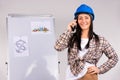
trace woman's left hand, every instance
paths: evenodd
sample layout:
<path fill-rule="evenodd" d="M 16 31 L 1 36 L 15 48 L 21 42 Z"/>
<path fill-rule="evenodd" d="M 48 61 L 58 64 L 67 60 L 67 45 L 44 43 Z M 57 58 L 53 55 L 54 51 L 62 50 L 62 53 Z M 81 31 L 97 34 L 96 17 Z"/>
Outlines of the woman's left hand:
<path fill-rule="evenodd" d="M 88 68 L 88 73 L 93 74 L 98 74 L 100 72 L 99 68 L 95 66 L 92 66 Z"/>

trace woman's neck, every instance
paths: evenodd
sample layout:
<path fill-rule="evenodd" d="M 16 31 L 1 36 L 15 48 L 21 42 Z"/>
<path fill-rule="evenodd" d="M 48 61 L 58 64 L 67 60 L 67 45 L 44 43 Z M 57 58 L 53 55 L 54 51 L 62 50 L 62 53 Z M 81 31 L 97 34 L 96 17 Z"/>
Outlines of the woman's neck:
<path fill-rule="evenodd" d="M 85 30 L 83 31 L 82 32 L 81 38 L 88 38 L 88 30 Z"/>

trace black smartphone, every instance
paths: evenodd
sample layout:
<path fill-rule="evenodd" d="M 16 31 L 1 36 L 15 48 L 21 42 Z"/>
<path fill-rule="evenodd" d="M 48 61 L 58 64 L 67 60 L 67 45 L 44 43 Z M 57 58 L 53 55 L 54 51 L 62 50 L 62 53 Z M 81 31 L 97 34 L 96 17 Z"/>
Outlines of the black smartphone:
<path fill-rule="evenodd" d="M 75 31 L 77 27 L 77 25 L 73 26 L 71 27 L 73 32 L 74 31 Z M 76 19 L 76 22 L 78 25 L 78 21 Z"/>

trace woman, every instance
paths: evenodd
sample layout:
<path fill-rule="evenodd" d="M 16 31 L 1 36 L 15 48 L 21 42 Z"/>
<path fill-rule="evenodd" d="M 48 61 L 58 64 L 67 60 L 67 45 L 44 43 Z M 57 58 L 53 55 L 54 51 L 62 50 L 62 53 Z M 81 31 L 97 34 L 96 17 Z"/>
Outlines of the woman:
<path fill-rule="evenodd" d="M 102 74 L 108 71 L 113 67 L 115 66 L 118 61 L 118 57 L 115 51 L 109 43 L 105 38 L 101 36 L 96 34 L 93 30 L 93 27 L 94 13 L 92 9 L 92 8 L 85 4 L 81 4 L 77 9 L 74 15 L 75 15 L 75 20 L 71 22 L 68 26 L 67 30 L 62 34 L 61 34 L 59 38 L 56 42 L 55 46 L 54 46 L 57 51 L 61 51 L 65 49 L 66 48 L 68 48 L 68 64 L 66 80 L 98 80 L 97 74 Z M 100 66 L 97 66 L 97 64 L 99 60 L 103 54 L 104 53 L 108 58 L 108 60 Z"/>

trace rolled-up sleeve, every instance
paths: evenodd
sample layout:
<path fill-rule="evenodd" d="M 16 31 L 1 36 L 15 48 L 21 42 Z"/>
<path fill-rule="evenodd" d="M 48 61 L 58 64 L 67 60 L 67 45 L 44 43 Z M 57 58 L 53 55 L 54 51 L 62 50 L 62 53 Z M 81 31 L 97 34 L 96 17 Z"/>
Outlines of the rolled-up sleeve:
<path fill-rule="evenodd" d="M 58 51 L 61 51 L 68 47 L 68 43 L 70 38 L 71 38 L 72 34 L 70 31 L 66 30 L 65 32 L 61 34 L 57 40 L 56 40 L 54 48 Z"/>
<path fill-rule="evenodd" d="M 108 71 L 116 65 L 118 61 L 118 56 L 115 51 L 106 39 L 103 39 L 103 52 L 108 58 L 108 60 L 99 67 L 100 71 L 99 75 L 100 74 L 102 74 Z"/>

